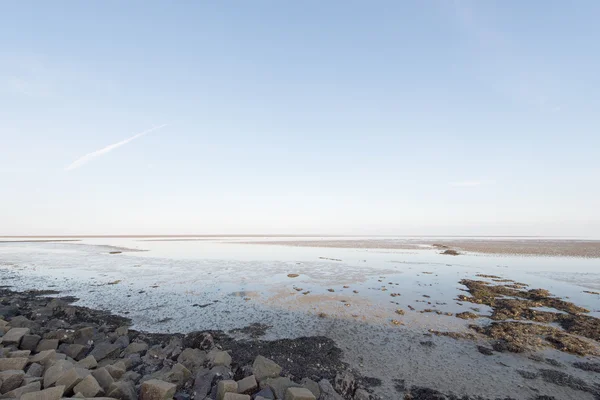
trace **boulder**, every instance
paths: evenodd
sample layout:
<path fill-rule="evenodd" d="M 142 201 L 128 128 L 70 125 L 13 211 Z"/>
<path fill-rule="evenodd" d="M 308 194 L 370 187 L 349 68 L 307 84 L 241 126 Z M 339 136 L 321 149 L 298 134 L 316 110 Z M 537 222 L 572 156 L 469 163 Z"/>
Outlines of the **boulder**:
<path fill-rule="evenodd" d="M 257 393 L 255 395 L 255 400 L 257 399 L 274 400 L 275 398 L 273 391 L 269 388 L 268 387 L 261 390 Z"/>
<path fill-rule="evenodd" d="M 207 353 L 198 349 L 189 348 L 185 348 L 182 352 L 177 359 L 178 363 L 182 364 L 187 368 L 191 370 L 195 370 L 199 368 L 203 365 L 207 358 Z"/>
<path fill-rule="evenodd" d="M 58 386 L 65 386 L 65 394 L 69 395 L 69 394 L 73 392 L 74 387 L 90 374 L 87 370 L 77 367 L 75 367 L 63 372 L 63 374 L 57 379 L 56 384 Z"/>
<path fill-rule="evenodd" d="M 20 387 L 26 374 L 21 370 L 9 370 L 0 372 L 0 393 L 6 393 L 11 391 Z"/>
<path fill-rule="evenodd" d="M 104 394 L 104 390 L 101 387 L 97 381 L 92 375 L 88 375 L 76 385 L 73 389 L 74 393 L 81 393 L 84 397 L 89 398 L 95 397 L 100 394 Z"/>
<path fill-rule="evenodd" d="M 42 365 L 46 366 L 50 364 L 56 359 L 57 355 L 56 351 L 54 350 L 45 350 L 31 357 L 29 360 L 32 363 L 38 363 Z"/>
<path fill-rule="evenodd" d="M 31 351 L 29 350 L 19 350 L 17 351 L 13 351 L 8 354 L 8 357 L 11 358 L 28 358 L 31 353 Z"/>
<path fill-rule="evenodd" d="M 300 382 L 302 386 L 310 390 L 317 399 L 320 397 L 320 391 L 318 383 L 308 378 L 304 378 Z"/>
<path fill-rule="evenodd" d="M 217 387 L 217 400 L 223 400 L 226 393 L 237 393 L 238 387 L 237 382 L 236 382 L 232 380 L 222 380 L 218 382 Z"/>
<path fill-rule="evenodd" d="M 144 342 L 133 342 L 128 345 L 125 349 L 124 354 L 127 355 L 138 353 L 141 355 L 145 354 L 148 349 L 148 345 Z"/>
<path fill-rule="evenodd" d="M 108 373 L 115 379 L 113 380 L 118 380 L 124 375 L 126 371 L 126 367 L 122 361 L 119 362 L 112 365 L 107 365 L 105 368 Z"/>
<path fill-rule="evenodd" d="M 228 367 L 231 365 L 232 359 L 228 352 L 216 350 L 212 350 L 208 353 L 207 357 L 211 366 L 224 366 Z"/>
<path fill-rule="evenodd" d="M 258 387 L 258 385 L 256 379 L 254 375 L 251 375 L 247 377 L 242 379 L 237 382 L 238 386 L 238 393 L 245 394 L 252 394 Z"/>
<path fill-rule="evenodd" d="M 94 357 L 95 356 L 89 355 L 83 359 L 78 362 L 77 365 L 82 368 L 88 369 L 92 369 L 97 367 L 97 363 Z"/>
<path fill-rule="evenodd" d="M 224 394 L 223 400 L 251 400 L 251 398 L 249 395 L 233 393 L 229 392 Z"/>
<path fill-rule="evenodd" d="M 357 388 L 357 384 L 353 375 L 349 371 L 344 371 L 344 372 L 336 375 L 335 380 L 335 390 L 344 397 L 349 398 L 353 397 L 354 393 Z"/>
<path fill-rule="evenodd" d="M 81 360 L 85 357 L 88 350 L 86 346 L 79 344 L 63 344 L 59 347 L 59 351 L 65 354 L 69 357 L 77 361 Z"/>
<path fill-rule="evenodd" d="M 293 387 L 286 390 L 284 400 L 316 400 L 316 398 L 310 390 L 306 388 L 297 387 Z"/>
<path fill-rule="evenodd" d="M 18 347 L 22 338 L 26 335 L 30 333 L 30 328 L 12 328 L 0 339 L 2 344 L 6 346 L 14 345 Z"/>
<path fill-rule="evenodd" d="M 14 328 L 21 328 L 38 329 L 40 325 L 36 322 L 32 321 L 27 318 L 23 316 L 17 316 L 13 318 L 12 318 L 10 322 L 10 326 Z"/>
<path fill-rule="evenodd" d="M 73 336 L 73 343 L 75 344 L 87 346 L 93 342 L 93 338 L 95 333 L 94 327 L 86 327 L 76 330 Z"/>
<path fill-rule="evenodd" d="M 194 398 L 202 399 L 211 391 L 213 381 L 216 375 L 216 373 L 207 369 L 203 368 L 197 372 L 194 380 L 193 391 Z"/>
<path fill-rule="evenodd" d="M 140 380 L 141 376 L 140 374 L 134 371 L 127 371 L 121 378 L 121 380 L 128 380 L 134 383 L 136 383 Z"/>
<path fill-rule="evenodd" d="M 252 367 L 253 373 L 258 382 L 268 378 L 275 378 L 279 376 L 282 370 L 280 366 L 273 361 L 264 357 L 259 355 L 255 359 Z"/>
<path fill-rule="evenodd" d="M 59 377 L 60 377 L 68 370 L 73 368 L 73 364 L 69 361 L 65 360 L 59 360 L 46 369 L 44 374 L 43 385 L 44 388 L 48 388 L 56 383 Z"/>
<path fill-rule="evenodd" d="M 41 339 L 37 345 L 35 350 L 37 351 L 35 352 L 40 352 L 48 350 L 56 350 L 58 349 L 59 341 L 58 339 Z"/>
<path fill-rule="evenodd" d="M 300 385 L 292 381 L 287 377 L 280 377 L 276 378 L 267 378 L 260 382 L 261 389 L 267 387 L 271 389 L 275 395 L 275 399 L 284 399 L 285 394 L 287 389 L 293 387 L 300 387 Z"/>
<path fill-rule="evenodd" d="M 41 336 L 37 335 L 27 334 L 22 337 L 20 345 L 20 348 L 24 350 L 28 350 L 32 351 L 36 350 L 36 348 L 41 339 Z"/>
<path fill-rule="evenodd" d="M 319 388 L 321 392 L 321 397 L 320 395 L 319 400 L 344 400 L 342 396 L 335 392 L 334 388 L 333 387 L 329 381 L 325 379 L 322 379 L 319 383 Z"/>
<path fill-rule="evenodd" d="M 13 370 L 24 370 L 24 369 L 28 362 L 28 358 L 24 357 L 17 357 L 13 358 L 0 358 L 0 372 L 4 371 Z"/>
<path fill-rule="evenodd" d="M 4 398 L 13 398 L 17 399 L 21 398 L 21 396 L 27 393 L 36 392 L 40 391 L 41 387 L 41 383 L 39 382 L 34 382 L 25 385 L 6 393 L 1 397 Z"/>
<path fill-rule="evenodd" d="M 175 394 L 176 389 L 176 385 L 171 383 L 159 380 L 153 379 L 143 383 L 140 388 L 140 400 L 167 400 L 172 399 Z"/>
<path fill-rule="evenodd" d="M 93 349 L 90 353 L 96 359 L 97 363 L 106 358 L 113 358 L 117 356 L 121 350 L 120 347 L 109 342 L 102 342 L 95 345 Z"/>
<path fill-rule="evenodd" d="M 165 376 L 165 380 L 171 383 L 176 384 L 179 389 L 184 385 L 191 376 L 191 372 L 187 368 L 181 364 L 176 364 Z"/>
<path fill-rule="evenodd" d="M 64 385 L 55 387 L 36 392 L 26 393 L 21 396 L 20 400 L 59 400 L 62 398 L 64 391 Z"/>
<path fill-rule="evenodd" d="M 36 363 L 31 363 L 26 372 L 26 375 L 30 377 L 42 377 L 44 371 L 44 367 L 40 364 Z"/>
<path fill-rule="evenodd" d="M 92 371 L 92 375 L 103 389 L 106 392 L 108 392 L 111 386 L 114 382 L 114 379 L 110 373 L 103 367 L 104 368 L 99 368 L 94 371 Z"/>
<path fill-rule="evenodd" d="M 123 349 L 127 348 L 130 343 L 129 338 L 128 336 L 120 336 L 115 340 L 114 344 L 118 346 L 122 349 Z"/>
<path fill-rule="evenodd" d="M 137 400 L 137 397 L 133 383 L 129 381 L 118 381 L 110 385 L 108 393 L 108 397 L 121 400 Z"/>
<path fill-rule="evenodd" d="M 124 325 L 116 329 L 115 332 L 118 336 L 124 336 L 128 335 L 128 326 Z"/>

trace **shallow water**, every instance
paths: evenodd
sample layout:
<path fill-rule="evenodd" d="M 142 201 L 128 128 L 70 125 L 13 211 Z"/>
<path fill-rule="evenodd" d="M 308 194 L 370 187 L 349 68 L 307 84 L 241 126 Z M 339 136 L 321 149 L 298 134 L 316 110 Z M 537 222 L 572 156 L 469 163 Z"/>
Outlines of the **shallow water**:
<path fill-rule="evenodd" d="M 346 358 L 365 375 L 379 377 L 385 382 L 378 390 L 387 398 L 396 398 L 393 379 L 404 379 L 408 385 L 428 386 L 447 392 L 525 398 L 536 393 L 571 398 L 576 391 L 564 387 L 548 389 L 542 382 L 526 381 L 509 366 L 527 367 L 533 362 L 524 355 L 497 354 L 493 360 L 474 351 L 475 343 L 425 335 L 430 329 L 461 331 L 470 323 L 454 317 L 435 313 L 458 313 L 478 306 L 480 315 L 489 313 L 489 308 L 466 303 L 460 306 L 454 299 L 461 293 L 460 279 L 478 279 L 477 274 L 494 275 L 542 288 L 592 310 L 591 315 L 600 316 L 600 296 L 582 292 L 600 286 L 599 259 L 497 256 L 469 254 L 458 256 L 442 255 L 431 249 L 397 250 L 299 247 L 243 244 L 244 238 L 154 241 L 131 238 L 100 238 L 60 243 L 0 243 L 0 267 L 4 285 L 12 285 L 17 290 L 52 287 L 66 294 L 78 297 L 81 305 L 106 309 L 132 318 L 136 328 L 150 331 L 177 332 L 206 329 L 228 330 L 259 322 L 271 325 L 265 338 L 295 337 L 320 334 L 332 337 L 345 352 Z M 549 355 L 566 363 L 580 358 L 548 350 Z M 586 375 L 586 379 L 598 379 L 586 372 L 568 370 L 572 374 Z M 405 315 L 396 314 L 397 309 L 405 310 Z M 520 387 L 511 383 L 524 381 Z M 576 393 L 583 399 L 588 394 Z M 392 320 L 403 323 L 397 327 Z M 292 279 L 287 274 L 299 274 Z M 431 340 L 434 345 L 422 345 Z"/>

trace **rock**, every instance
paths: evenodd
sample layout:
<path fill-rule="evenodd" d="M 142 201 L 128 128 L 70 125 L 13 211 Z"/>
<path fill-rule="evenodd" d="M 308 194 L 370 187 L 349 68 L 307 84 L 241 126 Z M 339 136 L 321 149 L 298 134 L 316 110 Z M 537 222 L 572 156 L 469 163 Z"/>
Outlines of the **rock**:
<path fill-rule="evenodd" d="M 40 364 L 36 363 L 32 363 L 27 370 L 27 376 L 32 377 L 42 377 L 44 371 L 44 367 Z"/>
<path fill-rule="evenodd" d="M 73 389 L 74 393 L 80 393 L 84 395 L 84 397 L 89 398 L 95 397 L 100 394 L 104 394 L 104 391 L 97 381 L 92 375 L 88 375 L 76 385 Z"/>
<path fill-rule="evenodd" d="M 93 339 L 95 331 L 93 327 L 87 327 L 76 330 L 73 336 L 73 343 L 75 344 L 87 346 L 91 344 L 93 341 Z"/>
<path fill-rule="evenodd" d="M 110 387 L 114 383 L 114 379 L 110 373 L 105 369 L 107 368 L 98 368 L 97 370 L 93 371 L 92 370 L 92 375 L 103 389 L 106 392 L 108 392 Z"/>
<path fill-rule="evenodd" d="M 123 375 L 121 379 L 124 380 L 128 380 L 134 383 L 136 383 L 140 380 L 141 376 L 140 374 L 134 371 L 128 371 Z"/>
<path fill-rule="evenodd" d="M 38 382 L 40 383 L 40 386 L 43 382 L 43 378 L 39 377 L 31 377 L 27 375 L 26 374 L 24 380 L 23 378 L 22 386 L 27 385 L 31 383 Z"/>
<path fill-rule="evenodd" d="M 167 400 L 173 398 L 176 390 L 176 385 L 163 381 L 154 379 L 145 382 L 141 385 L 140 392 L 140 400 Z"/>
<path fill-rule="evenodd" d="M 41 339 L 41 336 L 37 335 L 27 334 L 22 337 L 20 345 L 20 348 L 24 350 L 28 350 L 32 351 L 36 350 L 36 348 Z"/>
<path fill-rule="evenodd" d="M 115 330 L 115 333 L 119 336 L 124 336 L 128 335 L 128 326 L 124 325 L 125 326 L 121 326 Z"/>
<path fill-rule="evenodd" d="M 59 360 L 46 369 L 44 374 L 43 387 L 47 388 L 55 384 L 59 377 L 63 375 L 66 371 L 73 368 L 73 364 L 71 362 L 64 360 Z"/>
<path fill-rule="evenodd" d="M 12 318 L 10 322 L 10 326 L 14 328 L 24 328 L 35 329 L 39 328 L 39 323 L 32 321 L 27 318 L 23 316 L 17 316 L 13 318 Z"/>
<path fill-rule="evenodd" d="M 182 344 L 184 347 L 195 348 L 202 350 L 211 350 L 214 346 L 214 339 L 210 333 L 202 332 L 191 332 L 184 337 Z"/>
<path fill-rule="evenodd" d="M 120 336 L 115 340 L 114 344 L 118 346 L 122 349 L 123 349 L 127 348 L 130 343 L 128 336 Z"/>
<path fill-rule="evenodd" d="M 228 352 L 224 351 L 215 350 L 211 350 L 207 355 L 209 362 L 210 366 L 225 366 L 230 367 L 232 359 Z"/>
<path fill-rule="evenodd" d="M 19 309 L 18 307 L 13 305 L 8 305 L 10 306 L 0 306 L 0 318 L 8 318 L 13 317 L 19 314 Z"/>
<path fill-rule="evenodd" d="M 38 392 L 26 393 L 21 396 L 20 400 L 59 400 L 62 398 L 64 391 L 64 386 L 59 386 L 47 389 Z"/>
<path fill-rule="evenodd" d="M 12 328 L 0 339 L 2 344 L 6 346 L 14 345 L 18 347 L 22 338 L 26 335 L 30 333 L 30 328 Z"/>
<path fill-rule="evenodd" d="M 41 352 L 40 352 L 29 359 L 30 362 L 34 363 L 38 363 L 45 366 L 49 365 L 52 362 L 56 359 L 57 354 L 55 350 L 45 350 Z"/>
<path fill-rule="evenodd" d="M 182 364 L 187 368 L 191 370 L 195 370 L 199 368 L 203 365 L 207 358 L 207 353 L 198 349 L 189 348 L 185 348 L 182 352 L 177 359 L 178 363 Z"/>
<path fill-rule="evenodd" d="M 141 355 L 145 354 L 148 349 L 148 345 L 144 342 L 134 342 L 129 344 L 126 348 L 124 352 L 125 355 L 129 355 L 131 354 L 138 353 Z"/>
<path fill-rule="evenodd" d="M 233 393 L 229 392 L 224 394 L 223 400 L 251 400 L 251 398 L 249 395 Z"/>
<path fill-rule="evenodd" d="M 191 376 L 191 373 L 186 367 L 181 364 L 176 364 L 165 376 L 165 380 L 171 383 L 176 384 L 178 388 L 181 388 L 187 381 Z"/>
<path fill-rule="evenodd" d="M 0 393 L 5 393 L 11 391 L 20 387 L 26 374 L 21 370 L 9 370 L 0 372 Z"/>
<path fill-rule="evenodd" d="M 23 394 L 40 391 L 41 387 L 41 383 L 39 382 L 34 382 L 20 387 L 4 394 L 1 398 L 14 398 L 19 399 Z"/>
<path fill-rule="evenodd" d="M 93 355 L 89 355 L 83 359 L 78 362 L 77 365 L 82 368 L 88 369 L 92 369 L 97 367 L 97 362 Z"/>
<path fill-rule="evenodd" d="M 318 383 L 308 378 L 304 378 L 301 382 L 301 385 L 306 388 L 310 390 L 317 399 L 320 397 L 320 391 Z"/>
<path fill-rule="evenodd" d="M 274 378 L 279 376 L 282 370 L 280 366 L 273 361 L 264 357 L 259 355 L 255 358 L 252 369 L 253 369 L 253 373 L 258 382 L 260 382 L 267 378 Z"/>
<path fill-rule="evenodd" d="M 255 394 L 255 400 L 260 398 L 268 400 L 274 400 L 275 398 L 275 396 L 272 390 L 268 387 L 266 387 Z"/>
<path fill-rule="evenodd" d="M 190 400 L 191 396 L 188 394 L 180 392 L 179 392 L 175 394 L 173 398 L 175 400 Z"/>
<path fill-rule="evenodd" d="M 40 352 L 48 350 L 56 350 L 58 349 L 59 341 L 58 339 L 44 339 L 40 340 L 36 348 L 36 352 Z"/>
<path fill-rule="evenodd" d="M 365 390 L 365 389 L 360 388 L 358 389 L 357 389 L 354 395 L 353 400 L 370 400 L 373 398 L 370 393 Z"/>
<path fill-rule="evenodd" d="M 258 385 L 256 379 L 254 375 L 251 375 L 247 377 L 242 379 L 237 382 L 238 388 L 238 393 L 245 394 L 252 394 L 258 387 Z"/>
<path fill-rule="evenodd" d="M 316 398 L 310 390 L 306 388 L 294 387 L 287 389 L 285 395 L 284 400 L 316 400 Z"/>
<path fill-rule="evenodd" d="M 217 400 L 223 400 L 226 393 L 237 393 L 238 387 L 238 383 L 232 380 L 222 380 L 218 382 L 217 387 Z"/>
<path fill-rule="evenodd" d="M 105 368 L 108 373 L 115 379 L 113 380 L 118 380 L 124 375 L 126 371 L 126 367 L 122 361 L 112 365 L 107 365 Z"/>
<path fill-rule="evenodd" d="M 87 352 L 88 348 L 86 346 L 78 344 L 63 344 L 59 347 L 59 351 L 65 354 L 69 357 L 77 361 L 82 360 L 85 356 Z"/>
<path fill-rule="evenodd" d="M 125 364 L 128 370 L 136 367 L 143 363 L 143 362 L 139 354 L 131 354 L 122 359 L 122 360 Z"/>
<path fill-rule="evenodd" d="M 356 390 L 357 386 L 354 376 L 350 372 L 346 371 L 342 373 L 335 376 L 335 390 L 344 397 L 351 398 Z"/>
<path fill-rule="evenodd" d="M 137 400 L 137 397 L 133 383 L 129 381 L 121 381 L 115 382 L 110 386 L 108 393 L 108 397 L 121 400 Z"/>
<path fill-rule="evenodd" d="M 321 392 L 321 396 L 320 396 L 319 400 L 344 400 L 342 396 L 335 392 L 334 388 L 333 387 L 329 381 L 325 379 L 322 379 L 319 383 L 319 388 Z"/>
<path fill-rule="evenodd" d="M 284 399 L 285 394 L 287 389 L 293 387 L 300 387 L 300 385 L 292 381 L 287 377 L 280 377 L 276 378 L 267 378 L 260 382 L 261 388 L 268 387 L 272 390 L 275 395 L 275 399 Z"/>
<path fill-rule="evenodd" d="M 0 358 L 0 372 L 4 371 L 13 370 L 24 370 L 24 369 L 28 362 L 28 358 L 20 357 L 13 358 Z"/>
<path fill-rule="evenodd" d="M 197 372 L 195 378 L 193 388 L 193 392 L 194 398 L 199 399 L 203 399 L 210 392 L 212 385 L 214 379 L 216 375 L 216 373 L 203 368 Z"/>
<path fill-rule="evenodd" d="M 2 328 L 7 327 L 5 326 L 9 325 L 9 323 L 3 319 L 1 317 L 0 320 L 0 328 Z"/>
<path fill-rule="evenodd" d="M 31 353 L 31 351 L 29 350 L 19 350 L 17 351 L 13 351 L 8 354 L 8 357 L 11 358 L 28 358 Z"/>
<path fill-rule="evenodd" d="M 112 358 L 117 357 L 121 349 L 120 347 L 111 343 L 107 342 L 102 342 L 95 345 L 93 349 L 90 353 L 96 359 L 97 363 L 106 358 Z"/>
<path fill-rule="evenodd" d="M 68 370 L 63 373 L 56 381 L 56 386 L 65 386 L 64 392 L 68 395 L 72 393 L 75 386 L 79 383 L 86 377 L 90 374 L 87 370 L 80 368 L 76 367 Z"/>

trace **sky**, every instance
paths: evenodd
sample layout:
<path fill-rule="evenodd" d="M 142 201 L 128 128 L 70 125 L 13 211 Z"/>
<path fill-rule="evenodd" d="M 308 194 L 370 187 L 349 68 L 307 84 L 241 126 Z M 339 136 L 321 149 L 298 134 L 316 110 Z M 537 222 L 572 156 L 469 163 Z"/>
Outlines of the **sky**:
<path fill-rule="evenodd" d="M 0 235 L 284 233 L 415 235 L 541 235 L 600 237 L 600 23 L 600 2 L 545 0 L 314 1 L 31 1 L 0 2 Z"/>

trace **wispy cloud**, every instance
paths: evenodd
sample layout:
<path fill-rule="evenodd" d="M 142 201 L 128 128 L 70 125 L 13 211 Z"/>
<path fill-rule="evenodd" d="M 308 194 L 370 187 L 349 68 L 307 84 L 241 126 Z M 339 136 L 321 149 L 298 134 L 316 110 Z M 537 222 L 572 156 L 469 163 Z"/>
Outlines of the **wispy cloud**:
<path fill-rule="evenodd" d="M 457 182 L 450 182 L 448 185 L 452 187 L 475 187 L 487 184 L 490 182 L 478 181 L 459 181 Z"/>
<path fill-rule="evenodd" d="M 155 131 L 164 127 L 168 124 L 164 124 L 159 126 L 158 126 L 139 133 L 119 142 L 109 145 L 101 149 L 85 155 L 81 157 L 64 169 L 67 171 L 73 170 L 82 166 L 92 160 L 131 142 L 132 141 L 141 137 L 153 131 Z"/>

